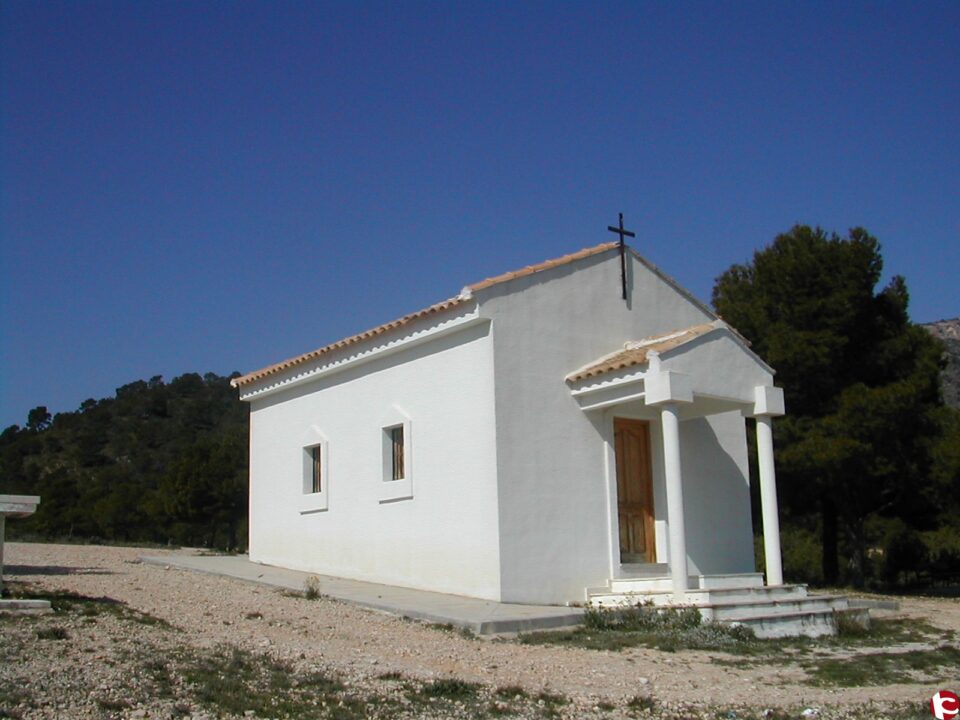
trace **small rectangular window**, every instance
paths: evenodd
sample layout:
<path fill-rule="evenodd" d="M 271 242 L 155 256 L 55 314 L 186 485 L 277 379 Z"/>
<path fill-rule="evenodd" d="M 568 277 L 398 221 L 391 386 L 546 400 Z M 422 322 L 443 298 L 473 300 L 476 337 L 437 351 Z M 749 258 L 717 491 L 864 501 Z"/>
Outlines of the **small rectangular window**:
<path fill-rule="evenodd" d="M 392 448 L 392 480 L 398 480 L 404 479 L 404 429 L 402 425 L 390 429 L 390 433 Z"/>
<path fill-rule="evenodd" d="M 320 434 L 318 430 L 312 429 L 304 435 L 301 447 L 301 464 L 299 509 L 301 514 L 310 514 L 328 510 L 328 494 L 331 476 L 329 443 L 325 437 Z"/>
<path fill-rule="evenodd" d="M 390 503 L 400 500 L 409 500 L 413 498 L 412 483 L 414 473 L 412 465 L 413 453 L 412 423 L 408 416 L 399 411 L 394 411 L 384 416 L 381 420 L 380 428 L 382 481 L 379 490 L 379 503 Z"/>
<path fill-rule="evenodd" d="M 322 445 L 316 445 L 311 448 L 312 466 L 312 493 L 320 493 L 322 490 Z"/>

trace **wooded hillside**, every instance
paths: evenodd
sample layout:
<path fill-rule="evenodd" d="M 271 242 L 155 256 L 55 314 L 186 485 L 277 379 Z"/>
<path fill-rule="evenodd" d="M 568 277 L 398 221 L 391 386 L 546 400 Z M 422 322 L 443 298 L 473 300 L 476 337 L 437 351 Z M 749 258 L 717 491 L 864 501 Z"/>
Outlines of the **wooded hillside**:
<path fill-rule="evenodd" d="M 42 405 L 29 413 L 26 427 L 12 426 L 0 433 L 0 493 L 39 495 L 43 500 L 33 517 L 7 524 L 10 537 L 77 538 L 124 542 L 141 541 L 238 549 L 246 546 L 248 409 L 229 384 L 229 376 L 184 374 L 166 384 L 160 376 L 119 387 L 114 398 L 85 401 L 76 412 L 57 413 L 53 418 Z"/>

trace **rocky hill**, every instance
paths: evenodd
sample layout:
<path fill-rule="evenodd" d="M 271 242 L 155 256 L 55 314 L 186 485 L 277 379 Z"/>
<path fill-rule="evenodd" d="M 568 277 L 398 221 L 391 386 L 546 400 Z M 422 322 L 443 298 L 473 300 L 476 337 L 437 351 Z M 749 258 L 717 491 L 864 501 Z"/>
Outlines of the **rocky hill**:
<path fill-rule="evenodd" d="M 925 328 L 944 343 L 947 348 L 947 361 L 942 376 L 944 402 L 951 406 L 960 408 L 960 317 L 952 319 L 923 324 Z"/>

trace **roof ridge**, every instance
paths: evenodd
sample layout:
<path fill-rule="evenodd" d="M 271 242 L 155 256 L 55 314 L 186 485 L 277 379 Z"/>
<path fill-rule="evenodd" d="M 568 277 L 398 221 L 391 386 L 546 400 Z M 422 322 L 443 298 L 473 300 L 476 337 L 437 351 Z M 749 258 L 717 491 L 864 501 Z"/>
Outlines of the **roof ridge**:
<path fill-rule="evenodd" d="M 402 317 L 329 344 L 317 349 L 246 374 L 230 381 L 233 387 L 239 387 L 327 354 L 336 350 L 352 345 L 402 326 L 422 317 L 449 309 L 469 301 L 474 290 L 481 290 L 505 282 L 576 261 L 605 251 L 617 246 L 618 242 L 607 242 L 556 258 L 486 279 L 468 286 L 458 295 Z"/>
<path fill-rule="evenodd" d="M 613 241 L 582 249 L 557 258 L 551 259 L 513 271 L 500 274 L 469 285 L 464 288 L 472 292 L 483 289 L 512 280 L 576 261 L 608 250 L 618 246 L 618 242 Z"/>

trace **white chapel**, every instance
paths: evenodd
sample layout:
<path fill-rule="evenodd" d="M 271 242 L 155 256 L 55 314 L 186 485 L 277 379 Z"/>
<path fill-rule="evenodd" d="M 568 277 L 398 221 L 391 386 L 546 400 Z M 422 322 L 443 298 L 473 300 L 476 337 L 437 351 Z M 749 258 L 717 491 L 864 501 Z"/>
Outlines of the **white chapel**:
<path fill-rule="evenodd" d="M 755 573 L 745 419 L 755 417 L 767 585 L 782 585 L 771 419 L 784 413 L 783 392 L 774 385 L 774 373 L 731 326 L 629 247 L 607 243 L 466 286 L 458 295 L 393 321 L 236 379 L 242 399 L 250 403 L 250 556 L 253 561 L 323 574 L 508 602 L 551 604 L 602 602 L 627 588 L 631 594 L 647 591 L 680 603 L 702 589 L 764 586 L 763 573 Z"/>

